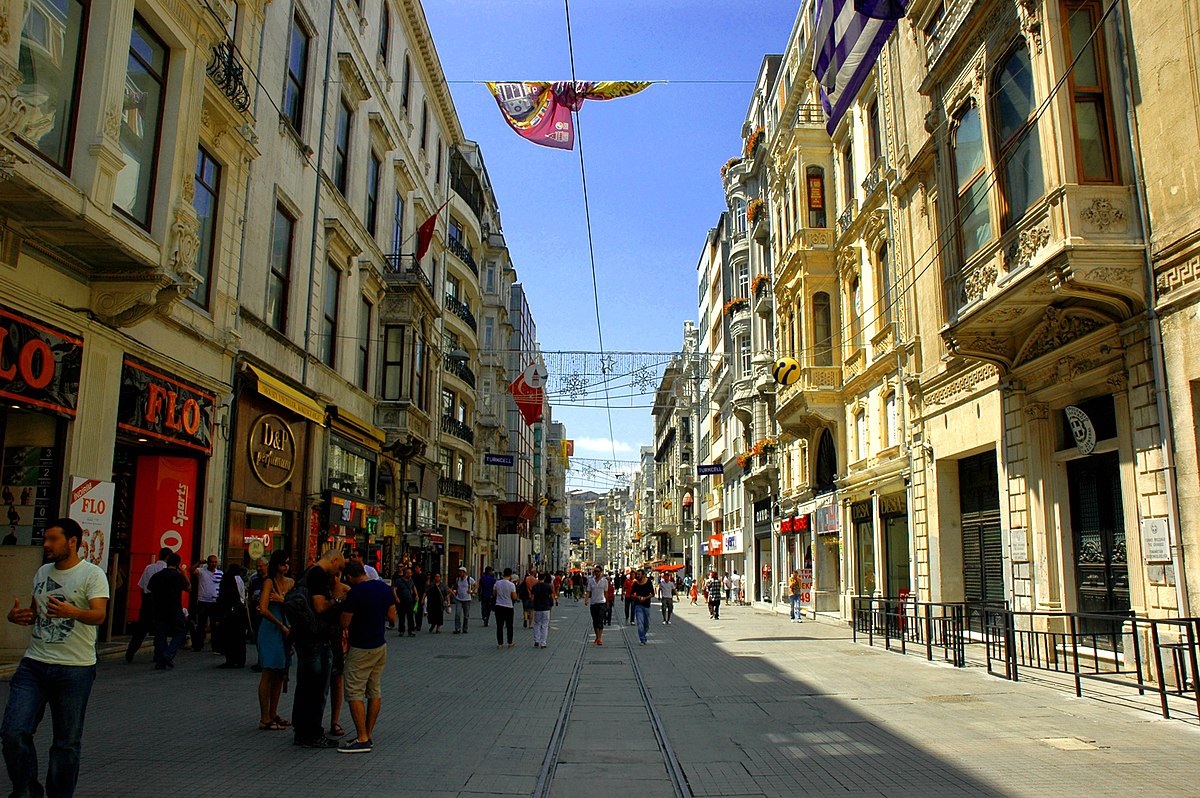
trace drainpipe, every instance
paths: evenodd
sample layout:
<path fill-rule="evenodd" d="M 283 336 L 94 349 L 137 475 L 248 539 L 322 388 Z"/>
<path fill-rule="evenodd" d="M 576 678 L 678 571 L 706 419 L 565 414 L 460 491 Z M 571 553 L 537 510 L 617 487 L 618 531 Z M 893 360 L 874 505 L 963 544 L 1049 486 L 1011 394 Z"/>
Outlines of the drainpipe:
<path fill-rule="evenodd" d="M 1166 472 L 1167 512 L 1168 528 L 1172 542 L 1171 549 L 1178 617 L 1188 617 L 1190 604 L 1184 566 L 1184 551 L 1180 533 L 1177 488 L 1177 473 L 1173 445 L 1169 433 L 1171 427 L 1160 320 L 1156 307 L 1158 298 L 1154 273 L 1150 237 L 1150 220 L 1144 174 L 1142 170 L 1140 137 L 1136 110 L 1133 100 L 1132 72 L 1126 32 L 1130 29 L 1129 9 L 1125 6 L 1117 33 L 1125 58 L 1120 61 L 1128 100 L 1127 120 L 1129 124 L 1134 154 L 1132 160 L 1138 206 L 1143 225 L 1144 245 L 1144 261 L 1149 298 L 1146 315 L 1149 323 L 1155 399 L 1158 418 L 1159 442 Z"/>

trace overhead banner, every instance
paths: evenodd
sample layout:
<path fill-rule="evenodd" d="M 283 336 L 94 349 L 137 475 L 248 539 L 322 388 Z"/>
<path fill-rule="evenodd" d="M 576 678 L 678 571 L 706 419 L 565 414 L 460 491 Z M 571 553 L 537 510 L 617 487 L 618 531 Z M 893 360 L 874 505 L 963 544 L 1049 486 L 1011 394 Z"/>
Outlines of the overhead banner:
<path fill-rule="evenodd" d="M 73 418 L 77 406 L 83 351 L 83 339 L 22 316 L 0 305 L 0 396 L 51 410 Z"/>
<path fill-rule="evenodd" d="M 118 427 L 134 434 L 185 447 L 206 454 L 211 454 L 216 396 L 127 355 L 123 363 L 118 411 Z"/>
<path fill-rule="evenodd" d="M 908 0 L 819 0 L 818 15 L 816 24 L 813 72 L 819 83 L 821 102 L 827 118 L 827 130 L 831 136 L 873 69 L 886 41 L 906 11 Z"/>
<path fill-rule="evenodd" d="M 487 86 L 493 95 L 507 123 L 517 134 L 534 143 L 549 147 L 568 150 L 573 149 L 575 134 L 572 112 L 579 110 L 585 100 L 609 100 L 639 93 L 649 86 L 651 82 L 639 81 L 602 81 L 598 82 L 570 81 L 528 81 L 524 82 L 487 82 Z"/>
<path fill-rule="evenodd" d="M 538 360 L 530 364 L 508 387 L 522 416 L 529 426 L 542 420 L 544 412 L 545 399 L 544 392 L 547 376 L 545 366 Z"/>

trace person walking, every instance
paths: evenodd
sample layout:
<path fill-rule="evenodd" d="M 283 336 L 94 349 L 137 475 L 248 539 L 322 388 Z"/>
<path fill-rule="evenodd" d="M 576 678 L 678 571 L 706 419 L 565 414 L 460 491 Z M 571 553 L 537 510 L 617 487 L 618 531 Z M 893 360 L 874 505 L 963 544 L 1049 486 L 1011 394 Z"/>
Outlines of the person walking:
<path fill-rule="evenodd" d="M 698 603 L 699 583 L 698 581 L 693 581 L 690 587 L 689 594 L 690 592 L 690 601 L 691 605 L 695 605 Z"/>
<path fill-rule="evenodd" d="M 440 633 L 443 624 L 448 603 L 448 593 L 442 582 L 441 573 L 436 571 L 432 576 L 432 582 L 428 584 L 425 593 L 425 609 L 430 633 Z"/>
<path fill-rule="evenodd" d="M 249 624 L 249 618 L 247 610 L 247 587 L 243 576 L 244 570 L 241 565 L 235 564 L 228 567 L 219 587 L 217 606 L 217 632 L 220 636 L 219 649 L 227 661 L 216 667 L 226 669 L 239 669 L 245 667 L 246 653 L 246 634 Z M 214 639 L 214 649 L 219 644 Z"/>
<path fill-rule="evenodd" d="M 532 589 L 533 619 L 533 639 L 535 648 L 546 648 L 551 612 L 554 603 L 555 595 L 553 587 L 553 576 L 547 571 L 542 577 L 541 581 L 535 584 Z"/>
<path fill-rule="evenodd" d="M 494 587 L 497 648 L 503 648 L 505 643 L 504 636 L 507 632 L 507 644 L 509 648 L 513 647 L 514 623 L 514 603 L 517 598 L 517 587 L 512 581 L 513 572 L 511 568 L 506 568 L 503 573 L 503 578 L 497 581 Z"/>
<path fill-rule="evenodd" d="M 393 588 L 397 609 L 397 620 L 396 625 L 400 636 L 414 637 L 415 620 L 414 613 L 416 587 L 413 581 L 411 568 L 405 568 L 401 574 L 393 580 Z"/>
<path fill-rule="evenodd" d="M 655 590 L 653 583 L 648 579 L 644 570 L 637 570 L 631 592 L 634 604 L 634 613 L 640 645 L 646 645 L 649 627 L 650 611 Z"/>
<path fill-rule="evenodd" d="M 110 586 L 102 568 L 80 559 L 78 552 L 83 540 L 83 529 L 71 518 L 52 520 L 43 533 L 43 551 L 46 562 L 35 573 L 29 607 L 24 608 L 17 598 L 6 616 L 9 623 L 31 628 L 31 640 L 9 683 L 7 702 L 0 727 L 3 755 L 15 796 L 73 796 L 78 780 L 85 712 L 96 673 L 96 631 L 107 615 Z M 34 736 L 48 706 L 52 722 L 53 734 L 44 788 L 40 782 Z"/>
<path fill-rule="evenodd" d="M 194 606 L 192 650 L 196 652 L 202 652 L 210 624 L 214 641 L 216 637 L 217 616 L 216 607 L 219 591 L 219 586 L 223 573 L 219 567 L 217 555 L 209 555 L 204 566 L 195 568 L 193 574 L 195 582 L 196 602 Z"/>
<path fill-rule="evenodd" d="M 613 610 L 615 602 L 615 588 L 613 580 L 609 579 L 607 585 L 605 592 L 605 603 L 604 626 L 611 626 L 612 620 Z"/>
<path fill-rule="evenodd" d="M 719 613 L 722 593 L 724 589 L 722 581 L 717 575 L 717 571 L 713 571 L 710 576 L 705 585 L 704 592 L 710 613 L 711 619 L 719 619 Z"/>
<path fill-rule="evenodd" d="M 728 573 L 722 577 L 722 590 L 723 590 L 726 602 L 732 601 L 731 587 L 732 583 Z"/>
<path fill-rule="evenodd" d="M 331 664 L 329 689 L 330 721 L 327 736 L 331 738 L 339 738 L 345 735 L 345 729 L 340 724 L 340 716 L 344 698 L 344 678 L 345 660 L 349 647 L 348 631 L 340 625 L 340 616 L 335 615 L 332 619 L 331 640 Z M 333 594 L 335 603 L 343 603 L 348 595 L 350 586 L 342 580 L 342 573 L 333 576 Z"/>
<path fill-rule="evenodd" d="M 603 567 L 596 566 L 592 575 L 588 579 L 584 595 L 584 603 L 589 607 L 594 631 L 594 645 L 603 646 L 602 640 L 605 623 L 606 603 L 606 595 L 610 590 L 610 581 L 604 576 Z"/>
<path fill-rule="evenodd" d="M 397 613 L 394 596 L 390 588 L 380 580 L 371 579 L 360 562 L 349 562 L 344 573 L 351 587 L 342 608 L 341 625 L 348 633 L 349 645 L 345 665 L 345 693 L 356 732 L 355 739 L 344 742 L 339 748 L 340 753 L 369 753 L 373 748 L 373 732 L 382 704 L 382 676 L 387 658 L 385 631 L 388 620 L 395 622 Z"/>
<path fill-rule="evenodd" d="M 802 585 L 800 575 L 798 570 L 793 570 L 789 582 L 789 587 L 791 606 L 791 620 L 799 624 L 803 619 L 803 615 L 801 604 Z"/>
<path fill-rule="evenodd" d="M 334 623 L 340 621 L 340 603 L 334 598 L 334 577 L 344 569 L 345 559 L 340 549 L 333 548 L 326 552 L 303 576 L 301 584 L 287 594 L 284 602 L 295 643 L 297 667 L 292 716 L 294 744 L 312 748 L 334 748 L 338 744 L 324 734 L 322 723 L 330 683 L 332 666 L 331 635 Z M 307 611 L 295 606 L 302 601 L 307 605 Z"/>
<path fill-rule="evenodd" d="M 669 625 L 673 617 L 673 610 L 676 585 L 672 575 L 666 572 L 661 579 L 658 587 L 658 591 L 660 599 L 661 611 L 664 625 Z"/>
<path fill-rule="evenodd" d="M 626 573 L 622 586 L 622 593 L 624 604 L 624 612 L 626 622 L 631 625 L 635 625 L 635 618 L 633 610 L 634 604 L 632 596 L 632 588 L 635 581 L 632 570 Z"/>
<path fill-rule="evenodd" d="M 744 604 L 744 596 L 742 591 L 743 583 L 742 578 L 735 569 L 730 579 L 732 602 L 739 605 Z"/>
<path fill-rule="evenodd" d="M 141 593 L 141 602 L 138 619 L 134 627 L 126 650 L 125 659 L 126 663 L 132 663 L 136 652 L 140 649 L 148 634 L 153 633 L 155 624 L 154 620 L 152 602 L 148 586 L 150 579 L 155 574 L 167 566 L 166 560 L 173 551 L 167 547 L 162 547 L 159 551 L 157 559 L 145 567 L 138 581 L 137 585 Z"/>
<path fill-rule="evenodd" d="M 494 589 L 497 579 L 493 566 L 487 566 L 478 581 L 478 593 L 481 607 L 482 623 L 484 627 L 488 627 L 490 618 L 495 604 Z"/>
<path fill-rule="evenodd" d="M 428 584 L 427 576 L 424 572 L 420 564 L 414 563 L 412 567 L 413 581 L 416 591 L 414 597 L 414 614 L 415 624 L 414 628 L 416 632 L 420 632 L 422 628 L 422 619 L 426 589 Z"/>
<path fill-rule="evenodd" d="M 528 628 L 532 627 L 533 617 L 533 607 L 531 590 L 536 581 L 533 571 L 529 571 L 518 586 L 518 596 L 520 600 L 523 613 L 523 628 Z"/>
<path fill-rule="evenodd" d="M 182 558 L 172 551 L 168 556 L 164 567 L 152 576 L 148 585 L 154 625 L 154 661 L 156 670 L 163 670 L 174 667 L 174 660 L 186 635 L 186 619 L 184 615 L 182 597 L 189 589 L 189 581 L 181 570 Z"/>
<path fill-rule="evenodd" d="M 262 620 L 256 637 L 261 674 L 258 689 L 258 696 L 260 712 L 259 731 L 278 731 L 287 729 L 291 724 L 279 717 L 278 707 L 282 691 L 290 666 L 291 658 L 288 654 L 286 640 L 290 631 L 285 622 L 283 609 L 284 599 L 294 585 L 294 580 L 288 577 L 291 560 L 284 551 L 272 552 L 268 565 L 267 574 L 259 599 L 259 614 Z"/>
<path fill-rule="evenodd" d="M 458 574 L 451 588 L 451 599 L 453 603 L 454 634 L 468 633 L 469 612 L 473 595 L 476 591 L 476 581 L 469 575 L 465 566 L 459 566 Z"/>

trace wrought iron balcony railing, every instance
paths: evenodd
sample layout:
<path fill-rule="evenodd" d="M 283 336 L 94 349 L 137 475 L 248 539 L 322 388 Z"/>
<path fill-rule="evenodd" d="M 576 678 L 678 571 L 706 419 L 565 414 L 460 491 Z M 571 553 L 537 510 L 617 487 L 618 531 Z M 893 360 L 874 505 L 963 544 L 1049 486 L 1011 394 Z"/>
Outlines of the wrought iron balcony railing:
<path fill-rule="evenodd" d="M 471 486 L 465 482 L 447 477 L 440 477 L 438 482 L 439 494 L 446 497 L 466 501 L 470 501 L 473 497 L 473 490 Z"/>
<path fill-rule="evenodd" d="M 476 378 L 472 370 L 461 360 L 445 354 L 443 358 L 444 369 L 468 384 L 471 388 L 476 388 Z"/>
<path fill-rule="evenodd" d="M 442 416 L 441 421 L 441 426 L 442 432 L 451 435 L 471 444 L 474 444 L 474 434 L 471 426 L 451 416 Z"/>
<path fill-rule="evenodd" d="M 408 282 L 416 283 L 424 286 L 432 296 L 433 290 L 433 283 L 431 277 L 426 275 L 422 266 L 414 255 L 394 254 L 385 255 L 384 264 L 384 272 L 387 279 L 403 283 Z"/>
<path fill-rule="evenodd" d="M 478 277 L 478 267 L 469 249 L 458 239 L 450 238 L 448 242 L 448 249 L 469 267 L 474 274 Z"/>
<path fill-rule="evenodd" d="M 473 314 L 465 303 L 450 294 L 446 294 L 445 299 L 446 305 L 446 309 L 464 321 L 473 331 L 477 331 L 477 323 Z"/>
<path fill-rule="evenodd" d="M 232 43 L 228 39 L 217 44 L 213 49 L 207 67 L 207 74 L 221 90 L 239 112 L 247 112 L 251 103 L 251 96 L 244 78 L 244 68 L 237 58 Z"/>

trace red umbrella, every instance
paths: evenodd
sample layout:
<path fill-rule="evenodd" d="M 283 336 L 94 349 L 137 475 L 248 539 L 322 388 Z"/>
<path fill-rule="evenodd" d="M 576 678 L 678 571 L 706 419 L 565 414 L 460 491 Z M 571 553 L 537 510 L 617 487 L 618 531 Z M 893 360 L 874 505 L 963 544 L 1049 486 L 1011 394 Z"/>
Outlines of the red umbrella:
<path fill-rule="evenodd" d="M 686 567 L 682 564 L 668 564 L 664 565 L 655 566 L 654 570 L 662 572 L 672 572 L 680 570 Z"/>

